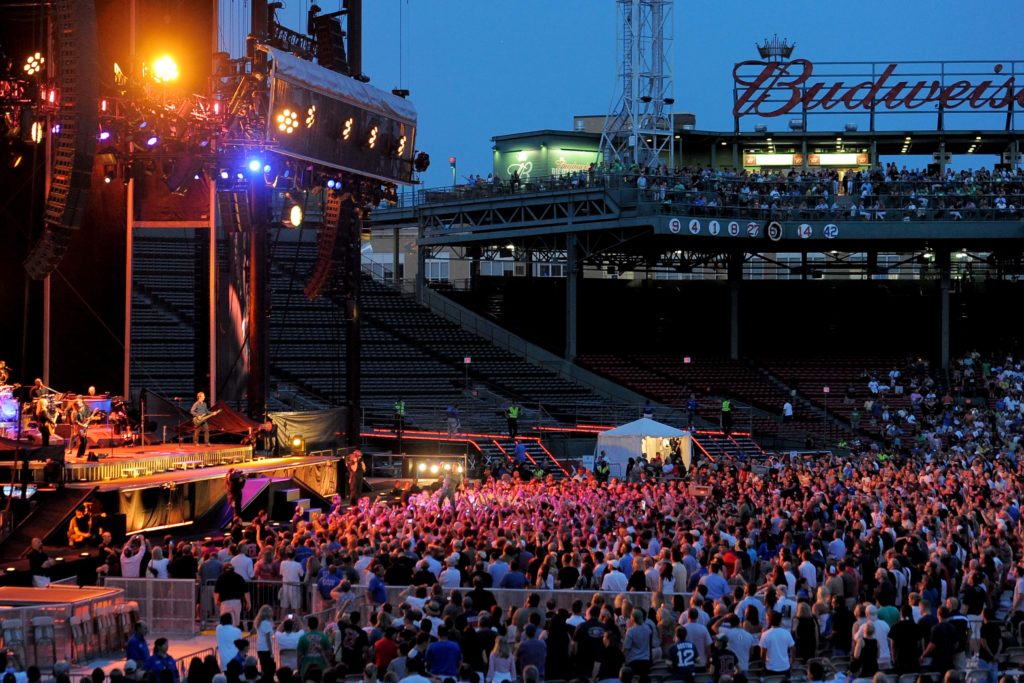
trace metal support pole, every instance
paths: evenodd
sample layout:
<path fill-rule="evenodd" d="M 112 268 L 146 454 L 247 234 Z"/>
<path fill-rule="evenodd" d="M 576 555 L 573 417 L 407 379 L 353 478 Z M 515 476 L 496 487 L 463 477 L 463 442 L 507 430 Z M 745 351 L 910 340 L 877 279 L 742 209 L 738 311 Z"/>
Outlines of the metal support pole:
<path fill-rule="evenodd" d="M 579 261 L 577 238 L 573 232 L 566 236 L 566 318 L 565 341 L 565 359 L 572 362 L 577 354 L 577 310 L 579 283 L 582 273 Z"/>
<path fill-rule="evenodd" d="M 399 272 L 401 264 L 400 259 L 400 228 L 396 226 L 393 230 L 392 278 L 392 285 L 397 289 L 400 285 L 401 279 Z"/>
<path fill-rule="evenodd" d="M 131 401 L 130 387 L 131 367 L 130 363 L 131 353 L 132 293 L 133 265 L 133 235 L 134 213 L 134 179 L 129 178 L 126 190 L 126 258 L 125 281 L 125 318 L 124 335 L 123 382 L 123 395 L 127 401 Z"/>
<path fill-rule="evenodd" d="M 739 321 L 740 291 L 742 282 L 743 262 L 743 252 L 733 252 L 729 255 L 728 268 L 728 276 L 730 300 L 730 359 L 738 360 L 740 356 L 739 347 Z"/>
<path fill-rule="evenodd" d="M 940 286 L 939 290 L 940 302 L 940 366 L 945 370 L 949 368 L 950 352 L 950 290 L 951 286 L 950 253 L 948 249 L 936 249 L 935 258 L 940 270 Z"/>
<path fill-rule="evenodd" d="M 209 372 L 210 382 L 208 390 L 209 399 L 211 407 L 217 400 L 217 257 L 216 181 L 212 179 L 208 180 L 209 203 L 209 264 L 209 291 L 208 295 L 209 305 L 208 325 L 209 345 Z"/>
<path fill-rule="evenodd" d="M 359 298 L 361 275 L 361 219 L 353 208 L 351 220 L 343 220 L 339 225 L 339 236 L 342 240 L 344 250 L 340 255 L 344 262 L 343 300 L 345 309 L 346 356 L 346 394 L 347 424 L 346 428 L 347 446 L 356 448 L 360 443 L 361 418 L 361 310 Z M 348 213 L 343 205 L 341 213 L 343 217 Z"/>
<path fill-rule="evenodd" d="M 249 369 L 247 398 L 249 416 L 262 421 L 265 409 L 267 393 L 268 338 L 266 332 L 268 307 L 267 303 L 268 223 L 268 191 L 260 176 L 251 189 L 250 196 L 252 217 L 249 239 L 249 290 L 248 315 L 249 333 Z"/>

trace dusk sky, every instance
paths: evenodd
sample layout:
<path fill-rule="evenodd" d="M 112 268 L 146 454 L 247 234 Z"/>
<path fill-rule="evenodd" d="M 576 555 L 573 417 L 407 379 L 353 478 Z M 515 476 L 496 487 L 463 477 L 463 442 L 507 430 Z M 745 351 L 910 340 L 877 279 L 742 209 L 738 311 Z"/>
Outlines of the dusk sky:
<path fill-rule="evenodd" d="M 388 90 L 398 86 L 408 88 L 419 113 L 418 149 L 429 152 L 433 165 L 422 177 L 426 187 L 451 184 L 448 156 L 457 156 L 459 176 L 491 171 L 491 136 L 540 129 L 571 129 L 573 114 L 607 114 L 615 91 L 618 63 L 616 2 L 609 0 L 364 0 L 364 69 L 375 86 Z M 860 0 L 856 2 L 711 0 L 680 0 L 675 4 L 673 62 L 675 111 L 696 113 L 698 129 L 731 130 L 731 73 L 734 62 L 757 58 L 755 43 L 776 33 L 797 44 L 794 56 L 817 61 L 998 60 L 1021 59 L 1015 66 L 1018 85 L 1024 87 L 1024 57 L 1019 30 L 1024 23 L 1024 3 L 1019 0 L 956 1 L 948 0 Z M 248 1 L 222 0 L 222 42 L 240 46 L 243 34 L 224 19 L 248 16 Z M 948 116 L 946 128 L 1001 129 L 1003 116 Z M 287 25 L 303 31 L 309 0 L 289 0 L 280 16 Z M 935 117 L 892 117 L 879 121 L 879 129 L 934 128 Z M 838 130 L 849 117 L 822 117 L 809 128 Z M 991 165 L 996 157 L 978 157 L 956 165 Z M 325 13 L 339 9 L 339 0 L 320 0 Z M 769 124 L 781 130 L 788 116 Z M 752 130 L 754 120 L 744 120 L 744 130 Z M 1019 115 L 1017 128 L 1024 127 L 1024 115 Z"/>

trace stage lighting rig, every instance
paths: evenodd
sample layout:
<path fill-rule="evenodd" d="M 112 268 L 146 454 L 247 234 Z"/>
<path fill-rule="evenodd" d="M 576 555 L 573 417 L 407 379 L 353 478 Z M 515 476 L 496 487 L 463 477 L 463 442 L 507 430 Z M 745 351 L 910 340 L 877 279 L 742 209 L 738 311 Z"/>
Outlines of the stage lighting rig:
<path fill-rule="evenodd" d="M 425 152 L 418 152 L 414 159 L 414 168 L 417 172 L 422 173 L 428 169 L 430 165 L 430 160 L 429 155 Z"/>
<path fill-rule="evenodd" d="M 291 135 L 298 127 L 298 113 L 289 108 L 285 108 L 277 117 L 277 126 L 278 130 L 289 135 Z"/>
<path fill-rule="evenodd" d="M 172 57 L 168 55 L 163 55 L 155 60 L 150 69 L 150 73 L 155 82 L 160 83 L 167 83 L 177 81 L 180 76 L 178 65 Z"/>
<path fill-rule="evenodd" d="M 44 56 L 39 52 L 35 52 L 26 59 L 23 69 L 28 76 L 32 76 L 41 73 L 46 60 Z"/>

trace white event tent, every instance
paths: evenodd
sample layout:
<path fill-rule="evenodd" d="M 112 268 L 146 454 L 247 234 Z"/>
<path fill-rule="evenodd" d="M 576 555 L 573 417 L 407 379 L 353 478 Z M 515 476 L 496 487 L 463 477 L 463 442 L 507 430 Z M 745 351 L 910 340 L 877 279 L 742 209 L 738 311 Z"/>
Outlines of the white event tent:
<path fill-rule="evenodd" d="M 616 477 L 624 477 L 629 458 L 637 459 L 644 453 L 650 462 L 659 453 L 664 461 L 672 451 L 672 439 L 679 439 L 682 458 L 684 466 L 689 469 L 691 461 L 691 444 L 689 432 L 683 431 L 648 418 L 642 418 L 598 434 L 595 456 L 600 456 L 603 452 L 610 467 L 610 475 Z"/>

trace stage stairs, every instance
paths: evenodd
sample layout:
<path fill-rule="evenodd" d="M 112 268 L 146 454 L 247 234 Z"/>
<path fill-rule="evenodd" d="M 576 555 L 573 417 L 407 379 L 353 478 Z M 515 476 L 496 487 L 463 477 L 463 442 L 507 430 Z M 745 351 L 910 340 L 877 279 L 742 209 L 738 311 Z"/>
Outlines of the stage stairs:
<path fill-rule="evenodd" d="M 22 559 L 29 549 L 33 538 L 42 538 L 45 543 L 62 547 L 67 545 L 66 529 L 70 519 L 76 509 L 90 497 L 96 489 L 95 487 L 86 489 L 40 490 L 33 496 L 34 507 L 6 541 L 0 545 L 0 561 L 8 562 Z M 47 542 L 52 537 L 54 542 Z"/>
<path fill-rule="evenodd" d="M 724 459 L 732 459 L 746 461 L 764 456 L 764 451 L 748 432 L 733 432 L 729 437 L 725 436 L 723 432 L 714 430 L 697 430 L 691 433 L 695 454 L 700 453 L 717 462 Z"/>
<path fill-rule="evenodd" d="M 543 445 L 539 439 L 533 438 L 521 438 L 520 441 L 526 446 L 527 462 L 532 466 L 539 465 L 545 472 L 559 479 L 568 476 L 569 472 Z M 494 437 L 496 438 L 477 439 L 476 443 L 485 462 L 505 460 L 512 463 L 516 445 L 515 441 L 509 438 Z"/>

